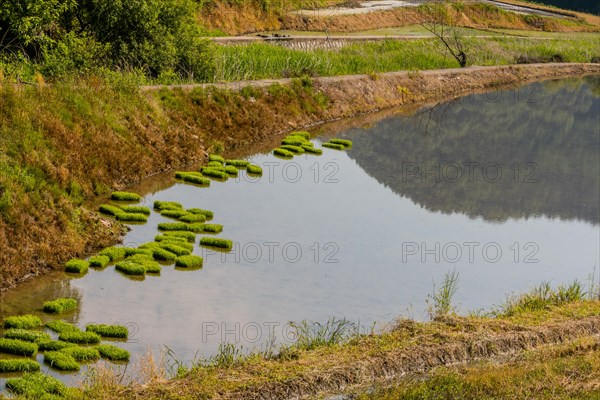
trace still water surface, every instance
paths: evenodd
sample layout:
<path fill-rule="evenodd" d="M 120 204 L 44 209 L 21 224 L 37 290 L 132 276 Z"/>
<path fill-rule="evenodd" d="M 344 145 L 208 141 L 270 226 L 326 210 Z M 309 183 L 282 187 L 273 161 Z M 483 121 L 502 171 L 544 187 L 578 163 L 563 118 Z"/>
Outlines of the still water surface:
<path fill-rule="evenodd" d="M 426 298 L 447 272 L 455 269 L 460 275 L 455 303 L 460 311 L 487 309 L 502 302 L 509 293 L 520 292 L 545 280 L 556 285 L 584 279 L 599 265 L 600 121 L 600 77 L 538 83 L 512 90 L 475 95 L 429 107 L 411 115 L 394 115 L 366 124 L 356 121 L 334 135 L 353 140 L 354 146 L 346 152 L 325 149 L 323 156 L 299 156 L 288 162 L 263 153 L 247 157 L 264 168 L 260 179 L 245 176 L 222 183 L 214 181 L 209 189 L 178 183 L 151 191 L 142 202 L 150 206 L 156 200 L 180 201 L 186 208 L 199 207 L 215 211 L 214 223 L 225 225 L 221 236 L 237 243 L 232 253 L 216 253 L 196 246 L 195 253 L 205 257 L 203 269 L 185 272 L 166 265 L 159 277 L 147 276 L 142 282 L 128 279 L 110 267 L 75 279 L 59 274 L 31 282 L 2 296 L 1 315 L 29 312 L 39 308 L 44 301 L 60 296 L 76 296 L 82 304 L 79 310 L 65 319 L 83 326 L 91 322 L 128 324 L 132 337 L 120 345 L 133 353 L 132 361 L 150 349 L 159 354 L 166 344 L 181 361 L 213 355 L 222 341 L 237 343 L 247 349 L 262 346 L 273 333 L 280 343 L 290 337 L 287 321 L 313 320 L 324 321 L 331 317 L 347 318 L 365 327 L 381 326 L 399 316 L 427 319 Z M 146 225 L 133 225 L 123 244 L 133 247 L 155 239 L 157 223 L 169 220 L 154 212 Z M 337 129 L 330 125 L 315 134 L 329 134 Z M 66 374 L 63 379 L 71 383 L 81 377 Z"/>

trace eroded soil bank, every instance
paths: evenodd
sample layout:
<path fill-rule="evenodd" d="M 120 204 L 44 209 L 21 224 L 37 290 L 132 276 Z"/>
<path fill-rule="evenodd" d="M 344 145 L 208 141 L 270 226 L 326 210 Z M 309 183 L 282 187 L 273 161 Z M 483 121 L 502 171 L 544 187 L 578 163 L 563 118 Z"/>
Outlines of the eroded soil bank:
<path fill-rule="evenodd" d="M 2 151 L 0 185 L 0 287 L 6 289 L 25 279 L 52 269 L 62 269 L 64 261 L 75 256 L 85 256 L 118 240 L 121 226 L 84 209 L 83 202 L 136 183 L 148 176 L 203 160 L 207 151 L 223 150 L 240 156 L 253 144 L 271 140 L 284 132 L 388 108 L 424 103 L 456 97 L 473 92 L 531 81 L 600 73 L 600 64 L 533 64 L 516 66 L 484 67 L 416 72 L 403 72 L 313 79 L 276 80 L 193 86 L 135 88 L 125 83 L 109 84 L 93 77 L 50 85 L 16 86 L 9 84 L 0 85 L 0 147 Z"/>

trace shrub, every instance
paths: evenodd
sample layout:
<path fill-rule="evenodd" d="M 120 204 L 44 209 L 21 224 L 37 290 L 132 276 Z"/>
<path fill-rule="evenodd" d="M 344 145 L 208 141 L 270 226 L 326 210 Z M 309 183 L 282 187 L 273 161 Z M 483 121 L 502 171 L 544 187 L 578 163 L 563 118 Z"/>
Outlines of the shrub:
<path fill-rule="evenodd" d="M 288 136 L 288 137 L 292 137 L 296 136 L 304 138 L 305 140 L 309 140 L 311 135 L 310 134 L 309 132 L 305 131 L 294 131 L 296 132 L 291 132 Z"/>
<path fill-rule="evenodd" d="M 119 207 L 126 213 L 142 214 L 146 215 L 150 215 L 151 211 L 148 207 L 143 206 L 127 205 L 123 205 Z"/>
<path fill-rule="evenodd" d="M 281 144 L 280 149 L 284 149 L 296 154 L 302 154 L 306 151 L 300 146 L 286 145 L 282 145 Z"/>
<path fill-rule="evenodd" d="M 212 154 L 210 155 L 209 156 L 209 162 L 213 162 L 216 161 L 222 164 L 226 163 L 225 162 L 225 160 L 222 156 L 218 155 Z"/>
<path fill-rule="evenodd" d="M 60 350 L 59 352 L 67 355 L 71 357 L 78 362 L 91 362 L 96 361 L 100 359 L 100 355 L 97 349 L 92 347 L 70 346 L 72 347 L 66 347 Z"/>
<path fill-rule="evenodd" d="M 30 342 L 36 342 L 40 340 L 50 340 L 50 336 L 46 333 L 38 331 L 23 329 L 14 328 L 12 329 L 5 330 L 4 337 L 10 339 L 16 339 L 25 341 Z"/>
<path fill-rule="evenodd" d="M 46 327 L 51 330 L 60 334 L 60 333 L 67 332 L 76 332 L 80 329 L 76 326 L 67 322 L 60 320 L 54 320 L 56 321 L 51 321 L 47 323 L 46 322 Z"/>
<path fill-rule="evenodd" d="M 246 160 L 240 160 L 235 159 L 231 160 L 225 160 L 225 164 L 228 165 L 237 167 L 242 168 L 244 168 L 250 163 Z"/>
<path fill-rule="evenodd" d="M 120 338 L 127 339 L 128 335 L 128 331 L 127 327 L 120 325 L 95 324 L 90 324 L 86 326 L 86 331 L 96 333 L 105 338 Z"/>
<path fill-rule="evenodd" d="M 154 237 L 155 242 L 163 242 L 163 241 L 176 243 L 179 242 L 184 243 L 188 243 L 188 241 L 186 238 L 182 237 L 174 236 L 158 235 Z"/>
<path fill-rule="evenodd" d="M 18 316 L 9 316 L 4 319 L 4 328 L 10 328 L 29 329 L 38 327 L 42 325 L 42 322 L 39 317 L 29 314 Z"/>
<path fill-rule="evenodd" d="M 282 148 L 277 148 L 273 150 L 273 153 L 278 156 L 286 158 L 293 158 L 294 155 L 295 154 L 290 151 L 286 149 Z"/>
<path fill-rule="evenodd" d="M 164 261 L 173 261 L 178 257 L 174 254 L 166 250 L 161 248 L 158 248 L 153 250 L 153 256 L 155 260 Z"/>
<path fill-rule="evenodd" d="M 347 148 L 353 147 L 352 146 L 352 141 L 343 139 L 331 139 L 328 143 L 339 144 Z"/>
<path fill-rule="evenodd" d="M 66 386 L 59 380 L 53 377 L 40 372 L 35 372 L 31 373 L 27 373 L 21 378 L 12 378 L 7 380 L 6 384 L 6 388 L 12 392 L 17 394 L 24 395 L 30 398 L 39 398 L 41 394 L 45 394 L 63 396 L 67 391 Z"/>
<path fill-rule="evenodd" d="M 120 208 L 112 205 L 104 204 L 99 206 L 99 212 L 107 215 L 114 216 L 115 216 L 123 212 L 124 211 Z"/>
<path fill-rule="evenodd" d="M 145 275 L 146 271 L 143 265 L 136 262 L 129 261 L 125 260 L 127 261 L 123 261 L 116 263 L 115 269 L 127 275 L 134 275 L 136 276 Z"/>
<path fill-rule="evenodd" d="M 192 252 L 183 247 L 179 246 L 175 244 L 166 243 L 166 244 L 161 245 L 161 249 L 162 248 L 178 256 L 184 255 L 188 255 Z"/>
<path fill-rule="evenodd" d="M 189 268 L 197 268 L 202 267 L 203 262 L 203 258 L 199 256 L 191 255 L 185 255 L 177 258 L 175 262 L 176 267 Z"/>
<path fill-rule="evenodd" d="M 196 239 L 196 235 L 192 232 L 184 231 L 168 231 L 163 234 L 163 236 L 170 237 L 177 237 L 184 238 L 189 242 L 194 243 Z"/>
<path fill-rule="evenodd" d="M 191 208 L 187 210 L 187 213 L 194 214 L 200 214 L 204 215 L 207 220 L 208 220 L 212 219 L 214 215 L 212 211 L 198 208 Z"/>
<path fill-rule="evenodd" d="M 328 148 L 339 150 L 344 150 L 345 148 L 344 146 L 340 144 L 336 144 L 328 142 L 324 143 L 323 142 L 322 146 Z"/>
<path fill-rule="evenodd" d="M 97 350 L 98 350 L 102 358 L 112 361 L 128 361 L 130 356 L 129 352 L 116 346 L 111 345 L 107 344 L 104 344 L 97 346 Z"/>
<path fill-rule="evenodd" d="M 111 260 L 109 256 L 105 255 L 98 255 L 94 256 L 89 259 L 88 260 L 90 267 L 99 268 L 103 268 L 107 266 L 110 262 Z"/>
<path fill-rule="evenodd" d="M 162 231 L 184 231 L 188 230 L 188 224 L 181 222 L 175 222 L 173 223 L 159 223 L 158 225 L 158 229 Z"/>
<path fill-rule="evenodd" d="M 100 342 L 100 336 L 95 333 L 91 332 L 73 331 L 64 331 L 59 334 L 59 340 L 72 343 L 83 344 L 96 344 Z"/>
<path fill-rule="evenodd" d="M 40 370 L 40 365 L 36 361 L 27 359 L 0 359 L 0 373 L 17 372 L 34 372 Z"/>
<path fill-rule="evenodd" d="M 316 155 L 321 155 L 323 150 L 315 148 L 311 146 L 303 145 L 302 148 L 304 149 L 306 153 L 308 153 Z"/>
<path fill-rule="evenodd" d="M 204 232 L 217 233 L 218 233 L 222 232 L 223 228 L 223 226 L 219 224 L 205 224 L 204 227 Z"/>
<path fill-rule="evenodd" d="M 231 249 L 234 243 L 230 240 L 219 238 L 207 237 L 203 237 L 200 241 L 200 245 L 212 247 L 217 247 L 227 249 Z"/>
<path fill-rule="evenodd" d="M 49 351 L 45 352 L 44 357 L 44 362 L 53 368 L 66 371 L 79 371 L 80 367 L 79 363 L 75 359 L 74 357 L 70 355 L 65 353 L 61 350 L 62 351 Z"/>
<path fill-rule="evenodd" d="M 204 215 L 200 214 L 195 214 L 189 213 L 180 217 L 179 220 L 183 222 L 190 223 L 194 223 L 199 222 L 201 223 L 206 221 L 206 217 Z"/>
<path fill-rule="evenodd" d="M 261 167 L 253 164 L 249 164 L 247 167 L 247 172 L 248 174 L 257 175 L 262 175 L 263 172 Z"/>
<path fill-rule="evenodd" d="M 84 273 L 87 271 L 89 266 L 89 262 L 85 260 L 79 259 L 72 259 L 66 263 L 65 266 L 65 270 L 66 272 L 75 273 L 80 273 L 78 274 Z"/>
<path fill-rule="evenodd" d="M 111 196 L 111 199 L 115 201 L 140 201 L 142 197 L 135 193 L 127 192 L 120 192 L 116 191 L 118 192 L 113 192 Z"/>
<path fill-rule="evenodd" d="M 215 168 L 205 168 L 201 171 L 203 175 L 208 177 L 217 179 L 221 180 L 225 180 L 228 179 L 228 175 L 226 172 L 219 170 Z"/>
<path fill-rule="evenodd" d="M 37 344 L 29 342 L 16 339 L 0 338 L 0 352 L 10 354 L 28 356 L 33 356 L 37 353 L 38 349 Z"/>
<path fill-rule="evenodd" d="M 74 310 L 77 306 L 77 300 L 70 298 L 59 298 L 52 301 L 45 302 L 43 305 L 43 311 L 47 313 L 51 313 L 55 314 L 62 313 L 68 311 Z"/>
<path fill-rule="evenodd" d="M 172 209 L 170 210 L 177 209 L 183 209 L 183 207 L 180 203 L 176 202 L 164 201 L 157 201 L 159 200 L 155 201 L 153 205 L 154 209 L 161 211 L 163 210 Z"/>
<path fill-rule="evenodd" d="M 123 212 L 121 213 L 116 215 L 116 219 L 119 221 L 126 222 L 140 222 L 144 223 L 148 221 L 148 216 L 144 214 L 131 213 L 127 213 Z"/>
<path fill-rule="evenodd" d="M 126 251 L 124 247 L 108 247 L 99 252 L 99 255 L 101 255 L 109 257 L 111 262 L 114 262 L 124 258 L 126 255 Z"/>
<path fill-rule="evenodd" d="M 39 351 L 55 351 L 60 350 L 64 348 L 70 347 L 77 346 L 77 344 L 64 342 L 63 341 L 53 340 L 42 340 L 37 342 Z"/>

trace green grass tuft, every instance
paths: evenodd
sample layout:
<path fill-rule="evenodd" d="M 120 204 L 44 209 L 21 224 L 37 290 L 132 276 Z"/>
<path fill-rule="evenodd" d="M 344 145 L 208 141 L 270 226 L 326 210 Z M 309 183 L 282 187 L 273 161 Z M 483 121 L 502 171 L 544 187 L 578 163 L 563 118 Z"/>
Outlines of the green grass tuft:
<path fill-rule="evenodd" d="M 200 222 L 201 223 L 206 221 L 206 217 L 204 215 L 200 214 L 187 213 L 179 218 L 180 221 L 188 223 L 196 223 Z"/>
<path fill-rule="evenodd" d="M 180 179 L 186 182 L 204 186 L 210 185 L 210 180 L 198 172 L 182 172 L 178 171 L 175 175 L 177 179 Z"/>
<path fill-rule="evenodd" d="M 187 255 L 188 255 L 192 252 L 186 248 L 179 246 L 176 244 L 167 243 L 165 244 L 161 244 L 161 248 L 162 248 L 178 256 Z"/>
<path fill-rule="evenodd" d="M 146 270 L 143 265 L 137 262 L 129 261 L 126 260 L 119 262 L 115 265 L 115 269 L 127 275 L 140 276 L 146 274 Z"/>
<path fill-rule="evenodd" d="M 107 266 L 111 261 L 110 257 L 106 255 L 97 255 L 88 259 L 88 260 L 90 267 L 99 268 L 103 268 Z"/>
<path fill-rule="evenodd" d="M 187 210 L 187 213 L 196 214 L 200 214 L 204 215 L 207 220 L 209 220 L 213 218 L 214 217 L 214 213 L 212 211 L 198 208 L 191 208 Z"/>
<path fill-rule="evenodd" d="M 45 352 L 44 357 L 44 362 L 51 367 L 59 370 L 70 371 L 79 371 L 80 367 L 79 363 L 75 359 L 72 355 L 64 353 L 62 349 L 61 351 L 49 351 Z"/>
<path fill-rule="evenodd" d="M 193 255 L 185 255 L 177 258 L 175 262 L 176 267 L 187 268 L 198 268 L 202 267 L 203 262 L 203 258 L 199 256 Z"/>
<path fill-rule="evenodd" d="M 123 210 L 119 207 L 107 204 L 104 204 L 99 206 L 99 212 L 106 215 L 115 216 L 123 212 Z"/>
<path fill-rule="evenodd" d="M 77 300 L 70 298 L 59 298 L 52 301 L 45 302 L 43 305 L 43 311 L 47 313 L 57 314 L 76 309 L 77 305 Z"/>
<path fill-rule="evenodd" d="M 125 257 L 129 257 L 137 255 L 144 255 L 151 256 L 153 252 L 149 249 L 139 247 L 137 248 L 124 248 L 125 250 Z"/>
<path fill-rule="evenodd" d="M 84 344 L 96 344 L 100 342 L 100 336 L 95 333 L 91 332 L 73 331 L 64 331 L 59 334 L 59 340 L 71 343 Z"/>
<path fill-rule="evenodd" d="M 0 373 L 21 372 L 35 372 L 40 370 L 40 366 L 39 363 L 33 360 L 25 359 L 0 359 Z"/>
<path fill-rule="evenodd" d="M 11 316 L 4 318 L 4 328 L 10 328 L 29 329 L 38 327 L 42 325 L 42 322 L 39 317 L 29 314 L 18 316 Z"/>
<path fill-rule="evenodd" d="M 37 344 L 26 341 L 18 340 L 19 339 L 0 338 L 0 352 L 10 354 L 28 356 L 33 356 L 37 353 L 38 349 Z"/>
<path fill-rule="evenodd" d="M 154 240 L 159 243 L 164 241 L 167 242 L 177 243 L 178 242 L 184 243 L 188 243 L 187 239 L 183 237 L 173 236 L 162 235 L 159 235 L 155 236 Z"/>
<path fill-rule="evenodd" d="M 87 271 L 89 267 L 89 262 L 85 260 L 79 259 L 72 259 L 66 263 L 65 266 L 65 272 L 82 274 L 83 273 L 87 272 Z"/>
<path fill-rule="evenodd" d="M 294 131 L 289 134 L 288 137 L 291 137 L 296 136 L 304 138 L 305 140 L 309 140 L 311 136 L 309 132 L 305 131 Z"/>
<path fill-rule="evenodd" d="M 245 168 L 250 163 L 246 160 L 241 160 L 233 159 L 231 160 L 225 160 L 225 164 L 228 165 L 240 168 Z"/>
<path fill-rule="evenodd" d="M 282 140 L 281 144 L 284 145 L 301 146 L 306 142 L 303 138 L 299 137 L 287 137 Z"/>
<path fill-rule="evenodd" d="M 205 224 L 201 223 L 192 223 L 187 226 L 187 230 L 194 233 L 200 233 L 204 232 L 204 230 Z"/>
<path fill-rule="evenodd" d="M 57 320 L 53 321 L 47 322 L 45 326 L 49 329 L 57 333 L 70 332 L 76 332 L 80 331 L 78 327 L 70 323 L 60 320 Z"/>
<path fill-rule="evenodd" d="M 59 352 L 67 355 L 71 357 L 78 362 L 94 362 L 100 360 L 100 354 L 98 350 L 93 347 L 88 347 L 72 346 L 70 347 L 66 347 L 60 350 Z"/>
<path fill-rule="evenodd" d="M 62 398 L 67 392 L 67 387 L 59 380 L 53 377 L 40 372 L 25 373 L 22 378 L 12 378 L 7 380 L 6 387 L 10 392 L 20 395 L 26 396 L 26 398 L 35 399 L 51 399 L 53 395 L 60 396 L 57 398 Z"/>
<path fill-rule="evenodd" d="M 116 346 L 111 345 L 107 344 L 103 344 L 98 346 L 96 346 L 102 358 L 112 361 L 128 361 L 130 356 L 129 352 Z"/>
<path fill-rule="evenodd" d="M 99 254 L 100 255 L 108 256 L 110 259 L 110 261 L 114 262 L 123 259 L 126 255 L 126 251 L 124 247 L 109 247 L 100 251 Z"/>
<path fill-rule="evenodd" d="M 322 150 L 305 144 L 301 146 L 305 150 L 305 154 L 306 153 L 317 155 L 321 155 L 322 154 Z"/>
<path fill-rule="evenodd" d="M 344 150 L 345 148 L 346 147 L 340 144 L 337 144 L 329 142 L 325 142 L 327 143 L 322 143 L 323 148 L 324 147 L 333 149 L 338 150 Z"/>
<path fill-rule="evenodd" d="M 287 150 L 292 153 L 297 154 L 302 154 L 305 152 L 304 148 L 300 146 L 288 145 L 281 145 L 280 148 L 281 149 Z"/>
<path fill-rule="evenodd" d="M 247 167 L 247 173 L 253 175 L 262 175 L 263 172 L 261 167 L 253 164 L 249 164 Z"/>
<path fill-rule="evenodd" d="M 294 157 L 294 153 L 286 149 L 282 148 L 277 148 L 273 150 L 274 155 L 286 158 L 292 158 Z"/>
<path fill-rule="evenodd" d="M 226 163 L 225 162 L 225 160 L 222 156 L 218 155 L 213 154 L 209 155 L 209 162 L 213 162 L 216 161 L 221 163 L 222 164 Z"/>
<path fill-rule="evenodd" d="M 164 240 L 161 242 L 157 243 L 160 248 L 163 248 L 169 251 L 174 252 L 167 246 L 175 246 L 179 247 L 178 251 L 181 251 L 181 248 L 186 250 L 190 253 L 193 252 L 194 246 L 195 245 L 186 241 L 178 241 Z M 181 239 L 183 238 L 179 238 L 177 239 Z"/>
<path fill-rule="evenodd" d="M 238 169 L 234 166 L 233 166 L 227 165 L 229 166 L 225 166 L 225 172 L 229 175 L 233 177 L 237 177 L 238 175 Z"/>
<path fill-rule="evenodd" d="M 158 248 L 153 250 L 153 256 L 155 260 L 164 261 L 174 261 L 177 257 L 176 255 L 162 248 Z"/>
<path fill-rule="evenodd" d="M 179 219 L 181 217 L 188 214 L 185 210 L 181 209 L 168 209 L 160 212 L 161 216 L 163 216 L 169 218 Z"/>
<path fill-rule="evenodd" d="M 159 223 L 158 225 L 158 229 L 162 231 L 184 231 L 188 230 L 188 224 L 181 222 L 172 222 L 170 223 Z"/>
<path fill-rule="evenodd" d="M 16 339 L 29 342 L 37 342 L 41 340 L 50 340 L 51 338 L 47 333 L 39 331 L 23 329 L 13 328 L 14 329 L 9 329 L 4 332 L 4 337 L 8 339 Z"/>
<path fill-rule="evenodd" d="M 222 167 L 223 165 L 223 163 L 219 161 L 210 161 L 209 163 L 208 161 L 207 167 Z"/>
<path fill-rule="evenodd" d="M 111 199 L 115 201 L 140 201 L 142 197 L 135 193 L 127 192 L 120 192 L 116 191 L 118 192 L 113 192 L 111 196 Z"/>
<path fill-rule="evenodd" d="M 222 171 L 218 169 L 214 168 L 202 168 L 202 173 L 204 176 L 220 180 L 227 180 L 229 176 L 228 175 L 224 170 Z"/>
<path fill-rule="evenodd" d="M 121 213 L 116 215 L 116 219 L 119 221 L 124 222 L 140 222 L 144 223 L 148 221 L 148 216 L 144 214 L 131 213 L 127 213 L 123 212 Z"/>
<path fill-rule="evenodd" d="M 185 238 L 188 242 L 193 243 L 195 242 L 196 238 L 196 237 L 195 233 L 186 231 L 168 231 L 163 234 L 163 236 L 172 237 L 178 237 Z"/>
<path fill-rule="evenodd" d="M 230 240 L 219 238 L 208 237 L 204 237 L 200 239 L 200 245 L 204 246 L 215 247 L 226 249 L 230 250 L 233 246 L 233 242 Z"/>
<path fill-rule="evenodd" d="M 151 211 L 148 207 L 143 206 L 129 205 L 123 205 L 119 207 L 126 213 L 132 213 L 139 214 L 150 215 Z"/>
<path fill-rule="evenodd" d="M 183 207 L 180 203 L 176 202 L 166 201 L 158 201 L 158 200 L 154 202 L 153 206 L 155 210 L 161 211 L 169 209 L 173 210 L 176 209 L 183 209 Z"/>
<path fill-rule="evenodd" d="M 86 332 L 93 332 L 98 334 L 104 338 L 120 338 L 127 339 L 129 334 L 127 327 L 120 325 L 95 324 L 90 324 L 86 326 Z"/>
<path fill-rule="evenodd" d="M 344 146 L 345 148 L 349 148 L 352 147 L 352 141 L 344 139 L 332 139 L 328 142 L 330 143 L 337 144 Z"/>
<path fill-rule="evenodd" d="M 70 347 L 77 346 L 77 344 L 71 343 L 55 340 L 41 340 L 37 342 L 38 346 L 38 351 L 55 351 L 60 350 L 64 348 Z"/>
<path fill-rule="evenodd" d="M 204 232 L 217 233 L 218 233 L 222 232 L 223 228 L 223 225 L 217 224 L 204 224 Z"/>

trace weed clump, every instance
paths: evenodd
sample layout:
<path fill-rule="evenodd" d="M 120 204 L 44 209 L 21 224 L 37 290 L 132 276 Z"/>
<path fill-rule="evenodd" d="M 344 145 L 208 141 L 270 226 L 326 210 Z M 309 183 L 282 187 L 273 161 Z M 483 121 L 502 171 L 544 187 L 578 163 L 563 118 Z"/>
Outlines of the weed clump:
<path fill-rule="evenodd" d="M 142 197 L 135 193 L 127 192 L 122 192 L 116 191 L 118 192 L 113 192 L 111 196 L 111 199 L 115 201 L 129 201 L 133 202 L 140 201 Z"/>
<path fill-rule="evenodd" d="M 96 361 L 100 359 L 100 355 L 97 349 L 92 347 L 70 346 L 71 347 L 66 347 L 60 350 L 59 352 L 67 355 L 71 357 L 78 362 L 92 362 Z"/>
<path fill-rule="evenodd" d="M 110 262 L 112 260 L 106 255 L 97 255 L 95 256 L 94 256 L 89 259 L 88 260 L 90 267 L 99 268 L 103 268 L 107 266 Z"/>
<path fill-rule="evenodd" d="M 249 164 L 247 167 L 247 173 L 253 175 L 262 175 L 263 172 L 261 167 L 253 164 Z"/>
<path fill-rule="evenodd" d="M 0 373 L 21 372 L 35 372 L 40 370 L 40 365 L 36 361 L 27 359 L 0 359 Z"/>
<path fill-rule="evenodd" d="M 128 331 L 127 327 L 120 325 L 93 324 L 86 325 L 86 331 L 91 332 L 97 333 L 104 338 L 120 338 L 127 339 L 128 335 Z"/>
<path fill-rule="evenodd" d="M 57 314 L 73 310 L 77 307 L 77 300 L 70 298 L 59 298 L 52 301 L 45 302 L 43 305 L 43 311 L 47 313 Z"/>
<path fill-rule="evenodd" d="M 7 380 L 6 384 L 6 388 L 13 393 L 25 396 L 28 398 L 46 398 L 50 399 L 55 398 L 54 396 L 63 397 L 67 392 L 67 388 L 62 382 L 55 378 L 46 374 L 39 372 L 33 372 L 31 373 L 27 373 L 20 378 L 12 378 Z"/>
<path fill-rule="evenodd" d="M 214 233 L 218 233 L 222 232 L 223 228 L 223 225 L 219 224 L 204 224 L 204 232 Z"/>
<path fill-rule="evenodd" d="M 232 246 L 233 246 L 233 242 L 230 240 L 219 238 L 207 237 L 203 237 L 200 241 L 200 245 L 205 246 L 212 247 L 216 247 L 231 250 Z"/>
<path fill-rule="evenodd" d="M 116 346 L 108 344 L 104 344 L 97 346 L 97 350 L 98 350 L 102 358 L 106 359 L 110 361 L 128 361 L 130 356 L 129 352 Z"/>
<path fill-rule="evenodd" d="M 44 362 L 51 367 L 59 370 L 70 371 L 79 371 L 80 367 L 79 363 L 75 359 L 74 357 L 62 351 L 49 351 L 44 353 Z"/>
<path fill-rule="evenodd" d="M 5 330 L 4 337 L 8 339 L 16 339 L 29 342 L 36 342 L 42 340 L 50 340 L 50 336 L 46 333 L 38 331 L 23 329 L 14 328 L 12 329 Z"/>
<path fill-rule="evenodd" d="M 45 326 L 49 329 L 57 333 L 70 332 L 78 332 L 79 328 L 76 326 L 67 322 L 60 320 L 57 320 L 53 321 L 47 322 Z"/>
<path fill-rule="evenodd" d="M 30 357 L 35 355 L 38 350 L 37 344 L 17 339 L 0 338 L 0 352 L 10 354 L 28 356 Z"/>
<path fill-rule="evenodd" d="M 286 158 L 293 158 L 294 155 L 295 154 L 290 151 L 286 149 L 282 148 L 277 148 L 273 150 L 274 155 Z"/>
<path fill-rule="evenodd" d="M 175 262 L 176 267 L 187 268 L 198 268 L 202 267 L 203 262 L 203 258 L 199 256 L 193 255 L 184 255 L 179 257 L 178 257 Z"/>
<path fill-rule="evenodd" d="M 72 259 L 66 263 L 65 266 L 65 271 L 71 273 L 76 273 L 81 274 L 87 272 L 87 271 L 89 267 L 89 262 L 85 260 L 79 259 Z"/>
<path fill-rule="evenodd" d="M 232 160 L 225 160 L 225 164 L 228 165 L 240 168 L 244 168 L 250 163 L 246 160 L 240 160 L 234 159 Z"/>
<path fill-rule="evenodd" d="M 64 331 L 59 334 L 59 340 L 72 343 L 83 344 L 95 344 L 99 343 L 101 338 L 98 334 L 92 332 L 72 331 Z"/>
<path fill-rule="evenodd" d="M 18 316 L 9 316 L 4 319 L 4 328 L 32 329 L 41 326 L 42 322 L 39 317 L 29 314 Z"/>

